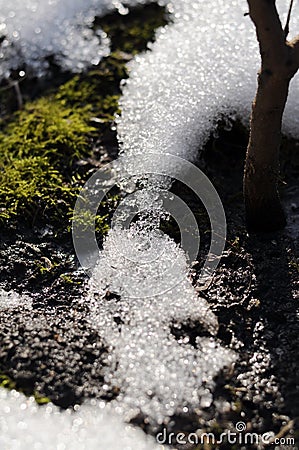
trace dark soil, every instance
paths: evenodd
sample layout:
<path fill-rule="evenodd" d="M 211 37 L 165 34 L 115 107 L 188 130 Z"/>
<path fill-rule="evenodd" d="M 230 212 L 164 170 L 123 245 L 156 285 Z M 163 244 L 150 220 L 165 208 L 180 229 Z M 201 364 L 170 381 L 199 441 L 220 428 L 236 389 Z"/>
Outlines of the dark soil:
<path fill-rule="evenodd" d="M 201 165 L 216 187 L 223 202 L 227 216 L 228 228 L 227 247 L 213 282 L 205 296 L 218 318 L 220 326 L 218 337 L 225 344 L 238 348 L 239 358 L 232 372 L 226 378 L 219 377 L 214 406 L 213 422 L 229 428 L 229 422 L 235 423 L 241 420 L 247 423 L 247 428 L 262 433 L 272 430 L 276 435 L 290 420 L 299 416 L 299 388 L 298 384 L 299 362 L 298 353 L 299 335 L 298 310 L 299 288 L 299 269 L 298 265 L 299 247 L 299 188 L 298 184 L 299 166 L 299 144 L 284 140 L 281 151 L 281 195 L 288 219 L 288 225 L 284 231 L 268 234 L 248 234 L 244 225 L 244 211 L 242 195 L 243 164 L 248 135 L 239 125 L 235 125 L 231 131 L 220 130 L 219 137 L 213 138 L 202 156 Z"/>

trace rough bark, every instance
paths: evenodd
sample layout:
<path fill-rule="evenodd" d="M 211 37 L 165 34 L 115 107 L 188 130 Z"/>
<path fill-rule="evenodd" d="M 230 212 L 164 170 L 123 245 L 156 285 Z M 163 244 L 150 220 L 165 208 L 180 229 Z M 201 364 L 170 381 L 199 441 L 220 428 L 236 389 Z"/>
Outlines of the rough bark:
<path fill-rule="evenodd" d="M 286 222 L 284 212 L 280 200 L 277 187 L 279 174 L 279 152 L 281 141 L 281 127 L 283 114 L 288 95 L 289 84 L 299 67 L 299 37 L 290 42 L 286 40 L 285 32 L 282 27 L 276 7 L 275 0 L 248 0 L 249 14 L 256 27 L 257 38 L 260 46 L 261 62 L 261 67 L 258 77 L 258 88 L 252 107 L 250 134 L 246 158 L 244 176 L 244 195 L 248 228 L 258 231 L 269 231 L 283 228 Z"/>

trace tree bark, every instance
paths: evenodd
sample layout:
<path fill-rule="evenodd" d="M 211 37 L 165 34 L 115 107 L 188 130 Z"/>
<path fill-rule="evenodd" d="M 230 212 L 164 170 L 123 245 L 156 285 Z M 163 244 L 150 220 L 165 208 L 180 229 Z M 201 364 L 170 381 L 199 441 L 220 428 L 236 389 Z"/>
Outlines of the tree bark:
<path fill-rule="evenodd" d="M 288 95 L 290 81 L 297 71 L 299 66 L 299 37 L 290 42 L 286 41 L 285 34 L 280 21 L 274 0 L 248 0 L 250 16 L 255 25 L 259 44 L 262 64 L 258 77 L 258 87 L 256 96 L 253 102 L 252 109 L 249 141 L 247 151 L 244 174 L 244 194 L 247 224 L 249 229 L 257 231 L 270 231 L 283 228 L 286 223 L 285 215 L 280 200 L 278 192 L 279 164 L 279 152 L 281 141 L 281 128 L 283 114 Z"/>

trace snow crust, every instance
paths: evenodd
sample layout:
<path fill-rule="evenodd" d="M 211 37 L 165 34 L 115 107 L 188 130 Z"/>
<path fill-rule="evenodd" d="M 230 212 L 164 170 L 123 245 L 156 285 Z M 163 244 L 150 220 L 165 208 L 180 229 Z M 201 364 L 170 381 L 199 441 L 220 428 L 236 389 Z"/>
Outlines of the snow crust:
<path fill-rule="evenodd" d="M 18 308 L 19 309 L 31 309 L 32 305 L 32 301 L 29 297 L 24 295 L 20 295 L 13 291 L 12 290 L 8 291 L 4 290 L 5 289 L 0 288 L 0 309 L 7 309 L 9 310 Z"/>
<path fill-rule="evenodd" d="M 59 64 L 62 69 L 74 72 L 79 72 L 90 66 L 99 62 L 101 58 L 108 55 L 110 51 L 109 40 L 104 32 L 100 29 L 95 32 L 91 29 L 95 16 L 101 16 L 116 9 L 122 14 L 126 14 L 128 10 L 120 0 L 13 0 L 0 0 L 0 37 L 4 39 L 0 46 L 0 78 L 9 77 L 11 70 L 24 68 L 22 76 L 27 69 L 39 76 L 46 75 L 49 65 L 47 58 L 54 57 L 55 62 Z M 133 5 L 146 1 L 129 0 L 123 3 Z"/>
<path fill-rule="evenodd" d="M 105 247 L 91 279 L 89 296 L 92 307 L 91 324 L 97 328 L 111 349 L 105 380 L 108 385 L 117 385 L 120 389 L 120 394 L 113 403 L 116 409 L 128 420 L 141 412 L 153 426 L 166 422 L 173 414 L 190 412 L 200 405 L 209 406 L 212 400 L 213 379 L 220 369 L 234 361 L 236 357 L 232 351 L 224 348 L 212 337 L 206 337 L 206 331 L 213 336 L 217 330 L 217 321 L 204 299 L 198 297 L 188 277 L 188 268 L 185 254 L 167 235 L 159 235 L 154 231 L 144 234 L 131 229 L 111 232 L 106 242 Z M 182 337 L 177 339 L 173 330 L 180 332 L 183 324 L 203 327 L 203 336 L 198 336 L 195 347 L 189 341 L 182 331 Z M 110 297 L 107 301 L 107 287 L 110 292 Z M 147 256 L 147 262 L 142 261 Z"/>
<path fill-rule="evenodd" d="M 142 431 L 125 424 L 114 414 L 106 410 L 104 403 L 93 402 L 77 408 L 76 413 L 62 412 L 52 404 L 41 407 L 36 404 L 33 397 L 29 398 L 15 391 L 9 392 L 1 387 L 0 392 L 1 407 L 0 412 L 0 450 L 121 450 L 157 450 L 162 448 L 155 444 L 154 439 L 145 435 Z"/>

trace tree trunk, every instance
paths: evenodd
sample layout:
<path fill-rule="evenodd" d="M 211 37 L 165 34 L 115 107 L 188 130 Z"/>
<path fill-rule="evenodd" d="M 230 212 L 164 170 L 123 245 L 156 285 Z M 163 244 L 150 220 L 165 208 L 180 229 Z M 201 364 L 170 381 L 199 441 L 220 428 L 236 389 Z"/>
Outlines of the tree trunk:
<path fill-rule="evenodd" d="M 250 230 L 269 231 L 283 228 L 286 224 L 285 215 L 279 197 L 277 187 L 279 172 L 279 152 L 281 141 L 281 127 L 282 117 L 288 95 L 289 79 L 280 78 L 274 74 L 270 74 L 264 71 L 259 76 L 257 93 L 252 108 L 250 135 L 246 158 L 244 178 L 244 193 L 247 223 Z"/>
<path fill-rule="evenodd" d="M 278 192 L 279 162 L 279 152 L 281 141 L 281 127 L 283 114 L 288 95 L 290 81 L 299 68 L 299 37 L 290 42 L 286 41 L 286 36 L 281 24 L 274 0 L 248 0 L 250 16 L 256 27 L 257 38 L 259 43 L 262 65 L 258 78 L 258 89 L 252 108 L 250 135 L 247 151 L 244 174 L 244 194 L 247 224 L 249 229 L 257 231 L 271 231 L 283 228 L 286 223 L 285 215 L 280 200 Z"/>

